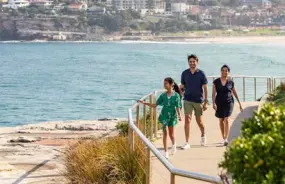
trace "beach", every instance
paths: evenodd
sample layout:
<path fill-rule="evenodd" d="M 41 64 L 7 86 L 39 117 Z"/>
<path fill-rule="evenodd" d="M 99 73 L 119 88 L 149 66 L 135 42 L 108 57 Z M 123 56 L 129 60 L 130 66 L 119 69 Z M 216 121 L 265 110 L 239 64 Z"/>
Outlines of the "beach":
<path fill-rule="evenodd" d="M 117 135 L 117 132 L 115 127 L 117 123 L 122 121 L 125 119 L 116 119 L 114 120 L 106 119 L 91 121 L 68 121 L 46 122 L 15 127 L 4 127 L 0 128 L 0 183 L 3 184 L 61 184 L 66 183 L 64 176 L 63 154 L 66 147 L 71 145 L 82 139 L 95 139 Z"/>

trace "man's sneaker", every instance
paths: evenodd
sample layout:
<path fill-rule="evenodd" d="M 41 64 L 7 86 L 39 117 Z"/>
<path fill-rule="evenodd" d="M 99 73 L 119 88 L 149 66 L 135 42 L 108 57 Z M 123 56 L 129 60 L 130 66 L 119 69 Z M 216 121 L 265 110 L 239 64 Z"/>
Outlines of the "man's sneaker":
<path fill-rule="evenodd" d="M 206 137 L 204 136 L 205 137 L 201 137 L 201 141 L 200 144 L 201 142 L 201 146 L 205 146 L 207 141 L 206 142 Z"/>
<path fill-rule="evenodd" d="M 169 156 L 168 152 L 165 152 L 165 158 L 168 159 L 169 157 Z"/>
<path fill-rule="evenodd" d="M 190 147 L 189 143 L 185 143 L 185 145 L 181 147 L 183 150 L 189 149 Z"/>
<path fill-rule="evenodd" d="M 224 146 L 228 146 L 229 142 L 228 144 L 228 140 L 224 140 Z"/>
<path fill-rule="evenodd" d="M 172 155 L 174 155 L 177 151 L 176 145 L 175 143 L 172 147 Z"/>

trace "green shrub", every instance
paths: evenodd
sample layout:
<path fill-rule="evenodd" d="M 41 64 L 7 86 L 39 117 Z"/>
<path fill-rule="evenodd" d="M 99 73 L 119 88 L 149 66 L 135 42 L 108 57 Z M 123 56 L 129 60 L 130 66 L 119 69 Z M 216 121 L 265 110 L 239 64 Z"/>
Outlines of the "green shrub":
<path fill-rule="evenodd" d="M 119 132 L 120 135 L 126 136 L 128 133 L 128 126 L 129 128 L 128 122 L 119 122 L 116 126 L 116 128 Z"/>
<path fill-rule="evenodd" d="M 233 141 L 233 142 L 228 148 L 224 155 L 224 159 L 219 166 L 225 169 L 232 174 L 233 182 L 239 184 L 285 184 L 285 109 L 282 107 L 275 107 L 272 105 L 266 105 L 259 113 L 255 113 L 254 117 L 248 120 L 244 121 L 241 132 L 242 136 Z"/>
<path fill-rule="evenodd" d="M 280 84 L 281 85 L 277 87 L 272 100 L 273 100 L 276 105 L 281 106 L 285 106 L 285 82 L 283 82 Z"/>
<path fill-rule="evenodd" d="M 106 139 L 96 140 L 85 140 L 78 143 L 70 147 L 65 153 L 64 161 L 66 169 L 65 176 L 70 183 L 75 184 L 96 184 L 94 183 L 103 184 L 128 184 L 145 183 L 145 176 L 139 164 L 145 163 L 142 160 L 143 156 L 136 149 L 133 153 L 129 151 L 129 147 L 128 142 L 126 137 L 119 136 Z"/>

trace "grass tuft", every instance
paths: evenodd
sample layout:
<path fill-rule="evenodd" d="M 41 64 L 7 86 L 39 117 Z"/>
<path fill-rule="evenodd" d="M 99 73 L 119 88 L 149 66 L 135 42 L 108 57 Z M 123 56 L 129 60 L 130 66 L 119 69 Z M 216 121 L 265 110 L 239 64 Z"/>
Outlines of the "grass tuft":
<path fill-rule="evenodd" d="M 144 183 L 144 173 L 140 166 L 139 162 L 142 163 L 144 162 L 140 159 L 144 158 L 138 151 L 130 152 L 128 142 L 126 137 L 119 136 L 115 137 L 97 140 L 87 140 L 81 141 L 74 145 L 69 147 L 65 153 L 64 161 L 66 169 L 65 177 L 73 184 L 131 184 Z"/>

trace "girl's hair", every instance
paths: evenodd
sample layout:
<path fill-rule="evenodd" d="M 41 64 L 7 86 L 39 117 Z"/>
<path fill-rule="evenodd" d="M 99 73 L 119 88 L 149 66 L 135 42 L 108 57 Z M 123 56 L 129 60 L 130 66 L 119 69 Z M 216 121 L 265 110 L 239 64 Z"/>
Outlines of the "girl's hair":
<path fill-rule="evenodd" d="M 182 94 L 181 89 L 179 87 L 171 77 L 168 77 L 163 80 L 166 81 L 171 85 L 173 86 L 175 92 L 177 92 L 180 96 L 181 98 Z"/>
<path fill-rule="evenodd" d="M 221 68 L 221 72 L 223 69 L 223 68 L 227 68 L 230 73 L 230 67 L 229 66 L 225 64 L 225 66 L 224 64 Z"/>

